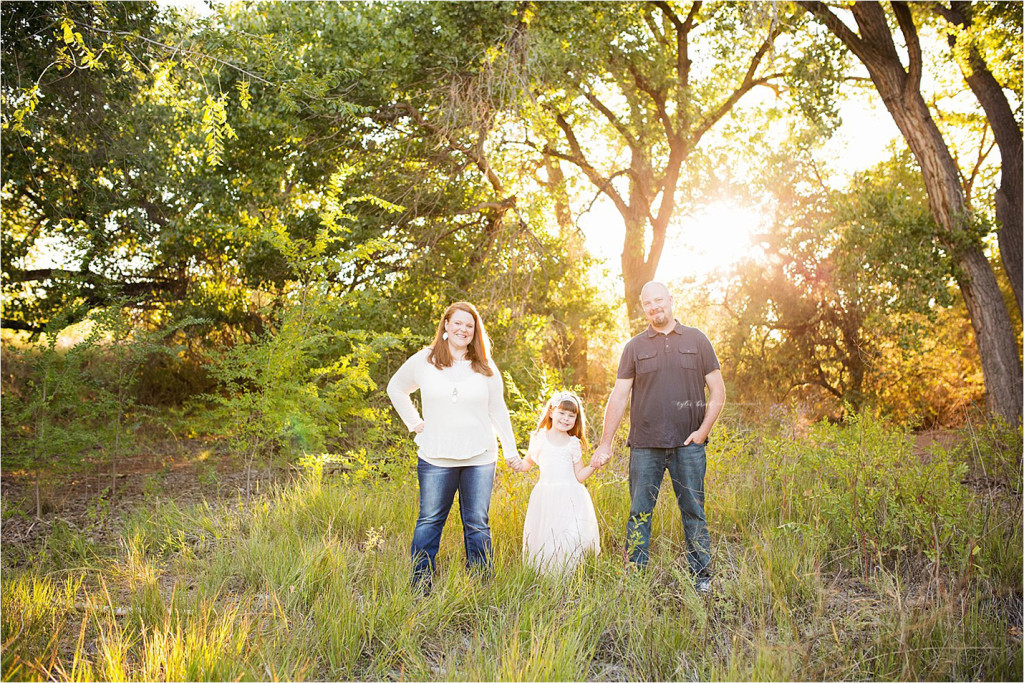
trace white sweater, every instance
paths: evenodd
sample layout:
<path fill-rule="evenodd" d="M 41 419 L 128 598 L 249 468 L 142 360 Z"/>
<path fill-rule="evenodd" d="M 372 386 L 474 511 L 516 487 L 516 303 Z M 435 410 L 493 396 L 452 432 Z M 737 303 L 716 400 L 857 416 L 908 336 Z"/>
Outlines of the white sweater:
<path fill-rule="evenodd" d="M 498 452 L 495 431 L 500 439 L 505 460 L 515 460 L 518 455 L 510 418 L 504 399 L 501 374 L 491 361 L 493 375 L 488 377 L 473 371 L 470 361 L 455 361 L 451 367 L 440 370 L 427 361 L 431 348 L 425 348 L 412 356 L 398 369 L 389 382 L 386 392 L 409 431 L 423 421 L 424 430 L 414 437 L 420 457 L 432 464 L 445 467 L 488 464 L 496 461 Z M 421 393 L 423 415 L 422 420 L 409 395 L 418 388 Z"/>

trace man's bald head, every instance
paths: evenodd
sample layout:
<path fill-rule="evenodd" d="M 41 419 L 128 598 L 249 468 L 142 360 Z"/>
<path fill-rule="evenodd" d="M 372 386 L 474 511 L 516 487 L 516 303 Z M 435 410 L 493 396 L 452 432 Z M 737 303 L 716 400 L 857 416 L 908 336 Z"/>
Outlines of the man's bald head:
<path fill-rule="evenodd" d="M 654 329 L 660 332 L 667 332 L 673 328 L 675 324 L 672 308 L 672 298 L 666 285 L 657 281 L 650 281 L 643 286 L 640 297 L 640 303 L 649 322 Z"/>
<path fill-rule="evenodd" d="M 646 296 L 653 296 L 657 293 L 659 293 L 666 297 L 670 297 L 669 291 L 666 285 L 658 281 L 649 281 L 642 287 L 640 296 L 641 304 Z"/>

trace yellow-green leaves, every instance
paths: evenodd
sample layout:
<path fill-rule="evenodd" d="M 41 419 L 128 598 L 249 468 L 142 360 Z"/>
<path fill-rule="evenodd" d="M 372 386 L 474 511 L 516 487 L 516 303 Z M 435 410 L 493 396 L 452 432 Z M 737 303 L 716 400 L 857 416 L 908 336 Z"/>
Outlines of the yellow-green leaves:
<path fill-rule="evenodd" d="M 251 103 L 251 95 L 249 87 L 249 80 L 242 80 L 238 81 L 237 86 L 240 106 L 243 110 L 248 111 Z"/>
<path fill-rule="evenodd" d="M 40 91 L 39 86 L 34 84 L 22 91 L 16 101 L 11 101 L 4 97 L 1 129 L 5 131 L 9 130 L 26 136 L 30 133 L 25 126 L 25 119 L 34 112 L 39 101 Z M 9 116 L 7 113 L 13 105 L 13 112 Z"/>
<path fill-rule="evenodd" d="M 227 120 L 226 102 L 227 98 L 226 94 L 222 93 L 216 97 L 207 96 L 202 115 L 202 129 L 207 153 L 206 160 L 210 166 L 219 166 L 223 157 L 225 139 L 236 139 L 237 135 Z"/>

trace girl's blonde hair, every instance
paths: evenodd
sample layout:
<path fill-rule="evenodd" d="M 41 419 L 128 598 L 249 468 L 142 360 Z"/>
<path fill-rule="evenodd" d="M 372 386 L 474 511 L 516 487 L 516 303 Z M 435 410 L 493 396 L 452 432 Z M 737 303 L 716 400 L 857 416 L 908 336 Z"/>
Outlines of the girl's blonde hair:
<path fill-rule="evenodd" d="M 574 393 L 567 391 L 562 391 L 554 394 L 546 404 L 538 424 L 538 429 L 550 429 L 552 425 L 552 414 L 555 409 L 561 409 L 575 414 L 578 418 L 568 434 L 579 439 L 583 448 L 587 448 L 585 417 L 581 400 Z"/>
<path fill-rule="evenodd" d="M 467 350 L 467 359 L 471 361 L 472 370 L 486 376 L 492 376 L 493 372 L 489 362 L 490 343 L 485 331 L 481 317 L 473 304 L 465 301 L 458 301 L 451 304 L 446 310 L 438 325 L 428 358 L 429 362 L 439 369 L 453 366 L 453 360 L 447 343 L 444 337 L 445 331 L 445 324 L 456 311 L 462 311 L 470 314 L 474 320 L 474 336 Z"/>

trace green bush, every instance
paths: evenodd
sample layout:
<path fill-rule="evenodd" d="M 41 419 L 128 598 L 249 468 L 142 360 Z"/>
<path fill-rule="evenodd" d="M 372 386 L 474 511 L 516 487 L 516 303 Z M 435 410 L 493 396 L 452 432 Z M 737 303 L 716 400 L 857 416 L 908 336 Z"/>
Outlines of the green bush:
<path fill-rule="evenodd" d="M 865 570 L 893 561 L 904 552 L 918 553 L 935 562 L 943 557 L 963 563 L 970 546 L 966 539 L 978 537 L 977 521 L 968 514 L 969 493 L 963 482 L 968 467 L 955 453 L 936 447 L 923 456 L 914 453 L 909 431 L 868 415 L 854 415 L 841 425 L 823 421 L 812 425 L 804 438 L 787 435 L 753 437 L 716 428 L 715 460 L 710 473 L 724 483 L 718 486 L 731 490 L 735 509 L 729 512 L 738 523 L 761 525 L 797 525 L 806 532 L 821 535 L 840 557 L 845 557 Z"/>
<path fill-rule="evenodd" d="M 922 552 L 934 561 L 947 551 L 958 546 L 965 532 L 970 536 L 974 531 L 966 518 L 968 494 L 962 482 L 966 472 L 966 465 L 942 449 L 933 449 L 926 458 L 914 455 L 908 431 L 860 414 L 839 427 L 824 421 L 816 425 L 803 445 L 800 476 L 811 484 L 797 500 L 802 502 L 797 507 L 809 519 L 823 519 L 839 542 L 853 542 L 864 556 L 883 557 L 904 549 Z"/>
<path fill-rule="evenodd" d="M 1024 452 L 1024 434 L 1021 427 L 1011 427 L 998 418 L 990 416 L 982 421 L 969 419 L 966 425 L 957 434 L 958 438 L 953 450 L 957 457 L 970 465 L 971 475 L 982 479 L 987 483 L 1007 487 L 1020 496 L 1022 481 L 1022 452 Z"/>

